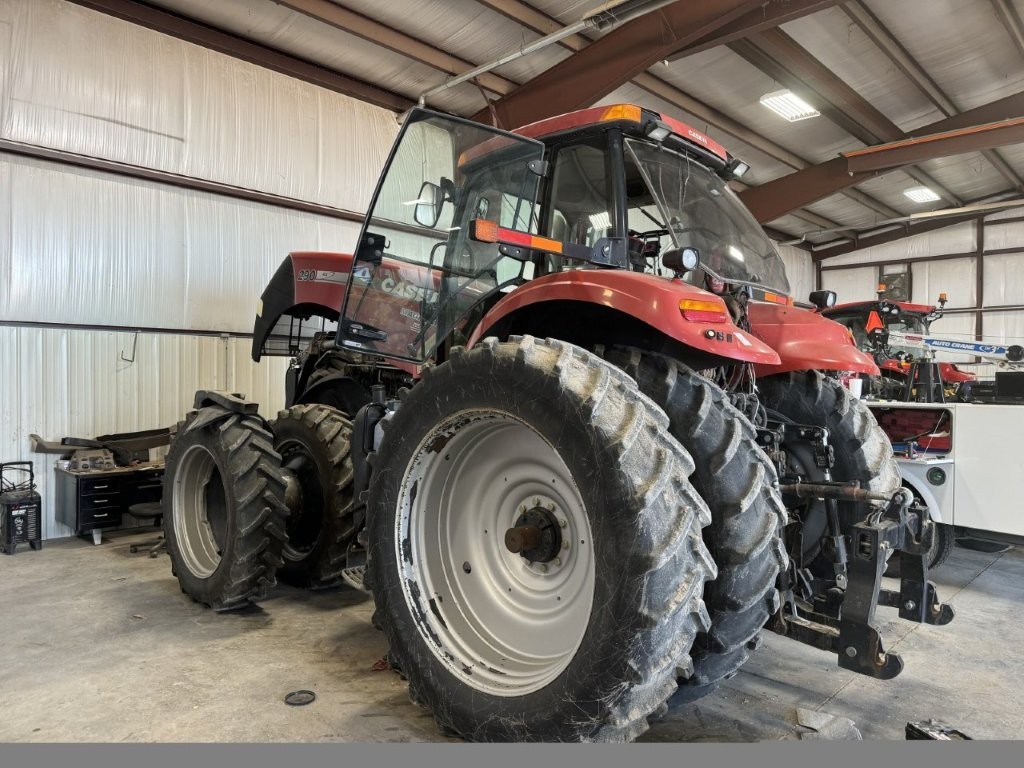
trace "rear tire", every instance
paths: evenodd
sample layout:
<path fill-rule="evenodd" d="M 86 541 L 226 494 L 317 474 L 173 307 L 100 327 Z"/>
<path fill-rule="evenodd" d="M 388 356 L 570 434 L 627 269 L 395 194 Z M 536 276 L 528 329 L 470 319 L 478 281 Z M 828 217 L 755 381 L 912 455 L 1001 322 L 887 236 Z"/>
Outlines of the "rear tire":
<path fill-rule="evenodd" d="M 427 371 L 386 426 L 380 451 L 371 457 L 374 473 L 369 502 L 369 580 L 394 665 L 408 678 L 411 699 L 431 709 L 439 726 L 474 741 L 625 741 L 636 737 L 676 688 L 676 669 L 691 667 L 687 655 L 697 633 L 707 628 L 708 617 L 700 594 L 716 569 L 700 535 L 711 514 L 687 481 L 694 465 L 685 450 L 668 434 L 666 417 L 624 373 L 578 347 L 558 341 L 515 337 L 505 344 L 489 338 L 470 351 L 455 348 L 449 361 Z M 504 545 L 504 533 L 519 523 L 526 509 L 546 538 L 534 548 L 516 555 Z"/>
<path fill-rule="evenodd" d="M 274 434 L 274 447 L 281 454 L 282 466 L 295 477 L 299 492 L 298 504 L 289 514 L 286 523 L 287 540 L 282 552 L 285 566 L 278 572 L 282 581 L 298 586 L 313 589 L 331 588 L 344 583 L 341 575 L 346 565 L 348 547 L 356 535 L 353 519 L 352 494 L 353 469 L 350 456 L 352 425 L 341 411 L 326 405 L 306 404 L 280 411 L 271 428 Z"/>
<path fill-rule="evenodd" d="M 163 494 L 165 539 L 174 572 L 184 593 L 218 611 L 237 609 L 264 596 L 267 589 L 276 583 L 275 573 L 282 563 L 281 554 L 285 538 L 285 485 L 280 468 L 280 456 L 273 450 L 272 437 L 259 417 L 242 415 L 212 405 L 192 413 L 180 427 L 167 455 Z"/>
<path fill-rule="evenodd" d="M 605 358 L 635 379 L 641 390 L 664 409 L 670 420 L 670 432 L 697 461 L 691 481 L 712 512 L 712 521 L 702 534 L 718 568 L 718 577 L 705 588 L 704 599 L 712 620 L 710 629 L 700 634 L 693 648 L 693 675 L 679 680 L 679 689 L 672 699 L 673 705 L 689 702 L 713 692 L 722 680 L 732 677 L 749 656 L 748 644 L 754 642 L 765 622 L 778 608 L 777 576 L 789 563 L 781 537 L 787 515 L 777 488 L 778 482 L 775 466 L 756 443 L 756 432 L 746 417 L 731 404 L 723 390 L 690 369 L 665 356 L 619 348 L 600 352 Z"/>
<path fill-rule="evenodd" d="M 829 444 L 833 447 L 835 460 L 831 473 L 833 480 L 859 483 L 861 488 L 884 493 L 893 493 L 903 484 L 889 440 L 877 423 L 869 408 L 860 400 L 855 398 L 837 381 L 827 378 L 817 371 L 799 371 L 767 377 L 758 382 L 762 403 L 769 409 L 798 424 L 826 427 L 829 431 Z M 841 525 L 844 529 L 863 517 L 861 504 L 840 500 L 838 507 Z M 807 563 L 817 555 L 821 540 L 819 536 L 804 540 L 804 558 Z"/>

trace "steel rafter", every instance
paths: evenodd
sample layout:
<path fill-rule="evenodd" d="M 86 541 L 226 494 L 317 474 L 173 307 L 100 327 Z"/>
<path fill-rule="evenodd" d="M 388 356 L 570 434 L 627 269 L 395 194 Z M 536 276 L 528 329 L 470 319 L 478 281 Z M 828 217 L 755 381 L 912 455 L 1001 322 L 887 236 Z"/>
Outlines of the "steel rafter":
<path fill-rule="evenodd" d="M 672 104 L 795 170 L 810 167 L 812 163 L 757 133 L 745 125 L 650 73 L 643 72 L 632 79 L 632 83 L 661 99 Z M 476 0 L 481 4 L 542 35 L 550 34 L 562 28 L 561 23 L 520 0 Z M 847 189 L 843 194 L 869 209 L 886 217 L 899 216 L 900 212 L 859 190 Z M 577 53 L 591 43 L 584 35 L 574 35 L 559 41 L 560 46 Z M 829 220 L 807 211 L 794 214 L 816 225 Z M 721 29 L 725 33 L 735 30 L 733 25 L 726 25 Z M 746 18 L 749 22 L 754 11 L 733 23 L 738 24 Z M 701 45 L 710 44 L 707 37 L 697 42 Z M 805 13 L 810 13 L 809 6 L 804 4 Z M 779 5 L 789 5 L 788 0 Z"/>
<path fill-rule="evenodd" d="M 860 174 L 850 174 L 845 157 L 838 157 L 821 164 L 807 168 L 742 192 L 741 197 L 760 222 L 767 222 L 859 183 L 876 174 L 873 170 Z M 1024 117 L 1024 91 L 963 113 L 940 120 L 915 130 L 914 134 L 920 136 L 967 128 Z"/>
<path fill-rule="evenodd" d="M 762 4 L 760 0 L 679 0 L 673 4 L 623 24 L 568 57 L 474 115 L 473 119 L 489 123 L 494 115 L 504 127 L 524 125 L 551 116 L 557 104 L 557 111 L 569 111 L 589 106 L 680 48 L 711 33 Z"/>
<path fill-rule="evenodd" d="M 902 139 L 907 134 L 782 30 L 774 29 L 752 35 L 748 39 L 731 44 L 730 48 L 757 68 L 812 104 L 837 125 L 867 145 Z M 919 168 L 903 168 L 904 172 L 954 205 L 962 204 L 961 199 Z"/>
<path fill-rule="evenodd" d="M 841 6 L 848 17 L 857 24 L 867 37 L 897 66 L 907 79 L 947 116 L 959 115 L 960 110 L 934 80 L 895 37 L 864 4 L 861 0 L 849 0 Z M 982 154 L 1004 178 L 1017 189 L 1024 189 L 1024 182 L 1018 174 L 996 150 L 988 150 Z"/>

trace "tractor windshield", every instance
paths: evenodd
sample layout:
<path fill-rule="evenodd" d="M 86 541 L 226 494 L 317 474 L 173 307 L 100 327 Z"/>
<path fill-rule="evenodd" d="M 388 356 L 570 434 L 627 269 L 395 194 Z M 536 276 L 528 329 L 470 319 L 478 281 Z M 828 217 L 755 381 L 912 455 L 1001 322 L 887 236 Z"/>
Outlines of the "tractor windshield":
<path fill-rule="evenodd" d="M 627 138 L 625 144 L 629 155 L 639 170 L 647 189 L 676 247 L 698 249 L 703 270 L 728 283 L 753 285 L 787 295 L 790 289 L 782 259 L 758 223 L 721 178 L 699 163 L 684 155 L 647 142 Z"/>
<path fill-rule="evenodd" d="M 532 265 L 502 255 L 497 244 L 470 239 L 469 224 L 474 219 L 490 219 L 512 229 L 536 232 L 535 200 L 540 179 L 534 162 L 543 160 L 543 144 L 469 121 L 416 109 L 407 117 L 379 183 L 361 234 L 338 330 L 338 343 L 348 348 L 391 358 L 422 362 L 454 331 L 457 343 L 468 313 L 490 296 L 529 277 Z"/>

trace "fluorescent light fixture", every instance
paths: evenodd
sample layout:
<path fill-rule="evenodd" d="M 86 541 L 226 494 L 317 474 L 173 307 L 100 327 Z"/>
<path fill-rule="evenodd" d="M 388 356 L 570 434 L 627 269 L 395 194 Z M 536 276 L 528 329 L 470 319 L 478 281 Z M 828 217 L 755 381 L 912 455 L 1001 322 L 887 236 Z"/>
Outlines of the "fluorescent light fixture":
<path fill-rule="evenodd" d="M 611 228 L 610 214 L 607 212 L 598 212 L 589 216 L 591 227 L 595 230 L 605 230 Z"/>
<path fill-rule="evenodd" d="M 926 203 L 940 200 L 940 196 L 938 195 L 929 188 L 924 186 L 905 189 L 903 193 L 907 198 L 917 203 Z"/>
<path fill-rule="evenodd" d="M 773 111 L 788 121 L 793 122 L 818 116 L 820 112 L 787 89 L 766 94 L 759 99 L 760 103 Z"/>

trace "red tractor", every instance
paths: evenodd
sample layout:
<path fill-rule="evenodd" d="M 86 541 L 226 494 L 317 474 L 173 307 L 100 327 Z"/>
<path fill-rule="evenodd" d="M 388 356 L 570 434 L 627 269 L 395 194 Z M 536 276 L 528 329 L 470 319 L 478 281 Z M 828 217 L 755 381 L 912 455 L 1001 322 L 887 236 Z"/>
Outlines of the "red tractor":
<path fill-rule="evenodd" d="M 376 191 L 354 254 L 293 253 L 283 262 L 262 297 L 254 328 L 253 356 L 289 354 L 288 408 L 268 423 L 240 396 L 201 391 L 170 448 L 165 485 L 167 544 L 183 591 L 220 611 L 256 600 L 280 573 L 315 587 L 346 581 L 372 593 L 392 664 L 408 679 L 412 699 L 431 709 L 440 724 L 472 740 L 628 740 L 667 702 L 700 697 L 737 672 L 764 626 L 837 654 L 841 666 L 884 679 L 899 673 L 903 662 L 883 648 L 873 620 L 876 605 L 894 607 L 904 619 L 941 624 L 953 618 L 926 577 L 932 523 L 911 514 L 888 442 L 867 408 L 819 370 L 878 372 L 873 360 L 854 346 L 845 328 L 790 300 L 783 263 L 763 231 L 727 185 L 744 166 L 708 137 L 676 120 L 629 104 L 583 110 L 507 132 L 421 109 L 407 116 Z M 903 573 L 900 593 L 881 588 L 886 561 L 898 551 Z"/>
<path fill-rule="evenodd" d="M 859 348 L 873 355 L 880 368 L 880 376 L 867 378 L 869 384 L 864 394 L 874 394 L 887 399 L 909 399 L 921 381 L 920 371 L 912 362 L 921 356 L 920 350 L 900 347 L 898 343 L 887 344 L 889 333 L 927 335 L 933 322 L 942 316 L 947 294 L 941 294 L 939 304 L 934 306 L 882 299 L 841 304 L 823 310 L 822 314 L 849 328 Z M 938 379 L 952 397 L 964 382 L 975 382 L 976 375 L 960 369 L 953 363 L 936 362 Z M 907 384 L 913 378 L 909 393 Z"/>

